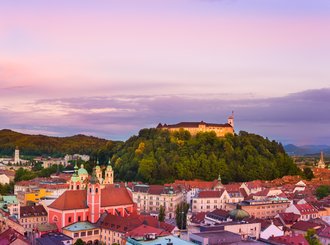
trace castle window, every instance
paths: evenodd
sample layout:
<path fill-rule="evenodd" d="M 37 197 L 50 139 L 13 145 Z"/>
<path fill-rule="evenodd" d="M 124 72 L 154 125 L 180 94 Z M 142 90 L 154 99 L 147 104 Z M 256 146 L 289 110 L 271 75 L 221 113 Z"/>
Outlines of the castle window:
<path fill-rule="evenodd" d="M 81 220 L 81 216 L 78 216 L 78 222 L 82 221 Z"/>
<path fill-rule="evenodd" d="M 72 218 L 70 216 L 68 219 L 69 224 L 70 223 L 72 222 Z"/>
<path fill-rule="evenodd" d="M 79 185 L 77 185 L 77 190 L 79 190 Z"/>
<path fill-rule="evenodd" d="M 98 193 L 98 188 L 96 188 L 96 193 Z"/>
<path fill-rule="evenodd" d="M 92 188 L 89 189 L 90 193 L 92 192 Z"/>

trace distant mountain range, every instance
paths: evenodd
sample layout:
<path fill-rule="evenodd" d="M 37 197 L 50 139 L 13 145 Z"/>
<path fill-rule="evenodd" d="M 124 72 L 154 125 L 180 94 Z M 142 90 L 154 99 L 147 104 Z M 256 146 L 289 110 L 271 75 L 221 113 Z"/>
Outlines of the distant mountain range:
<path fill-rule="evenodd" d="M 289 144 L 284 146 L 285 151 L 290 155 L 293 156 L 293 155 L 298 156 L 316 156 L 320 155 L 321 150 L 325 155 L 330 155 L 330 146 L 326 145 L 308 145 L 298 146 L 291 144 Z"/>

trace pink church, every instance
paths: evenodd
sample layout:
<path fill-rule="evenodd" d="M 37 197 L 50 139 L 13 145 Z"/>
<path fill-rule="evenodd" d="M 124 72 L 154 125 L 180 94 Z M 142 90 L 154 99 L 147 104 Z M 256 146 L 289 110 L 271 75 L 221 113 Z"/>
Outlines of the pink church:
<path fill-rule="evenodd" d="M 131 196 L 127 189 L 123 187 L 117 187 L 114 185 L 105 185 L 100 184 L 100 179 L 97 175 L 97 170 L 100 170 L 98 165 L 93 171 L 91 179 L 84 189 L 77 187 L 72 190 L 67 190 L 58 198 L 54 202 L 48 206 L 48 219 L 49 223 L 55 223 L 60 231 L 66 226 L 73 223 L 81 221 L 88 221 L 95 223 L 99 219 L 100 215 L 106 211 L 112 215 L 127 216 L 136 211 L 136 206 L 133 201 Z M 76 177 L 77 172 L 76 171 L 71 180 L 70 186 Z"/>

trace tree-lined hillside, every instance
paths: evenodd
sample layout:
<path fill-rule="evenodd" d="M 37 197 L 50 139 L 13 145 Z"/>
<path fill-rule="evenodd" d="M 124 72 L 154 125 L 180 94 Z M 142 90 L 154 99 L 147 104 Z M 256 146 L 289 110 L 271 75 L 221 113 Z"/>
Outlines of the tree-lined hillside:
<path fill-rule="evenodd" d="M 239 135 L 228 135 L 224 138 L 220 138 L 216 137 L 215 133 L 200 133 L 196 137 L 192 137 L 188 131 L 180 131 L 173 133 L 167 131 L 155 129 L 144 129 L 140 131 L 138 136 L 133 136 L 120 147 L 116 151 L 112 158 L 116 173 L 116 178 L 123 180 L 140 180 L 151 183 L 159 183 L 170 182 L 176 179 L 195 179 L 212 180 L 217 179 L 219 172 L 224 182 L 239 181 L 245 181 L 257 179 L 269 180 L 287 175 L 298 174 L 299 170 L 293 162 L 291 158 L 286 154 L 281 144 L 269 140 L 257 135 L 244 132 L 240 132 Z"/>
<path fill-rule="evenodd" d="M 53 137 L 41 135 L 32 135 L 24 134 L 5 129 L 0 131 L 0 155 L 12 155 L 16 146 L 20 148 L 22 154 L 32 156 L 42 155 L 61 156 L 68 153 L 71 154 L 77 153 L 84 154 L 90 154 L 94 152 L 98 152 L 99 149 L 104 147 L 108 144 L 113 142 L 110 141 L 90 136 L 81 135 L 77 135 L 69 137 Z"/>

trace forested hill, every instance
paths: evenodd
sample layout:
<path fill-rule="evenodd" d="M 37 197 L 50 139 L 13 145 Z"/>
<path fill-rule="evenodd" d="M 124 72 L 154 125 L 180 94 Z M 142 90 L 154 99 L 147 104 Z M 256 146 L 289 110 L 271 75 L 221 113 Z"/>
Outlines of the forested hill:
<path fill-rule="evenodd" d="M 24 134 L 16 132 L 6 129 L 0 131 L 0 155 L 5 155 L 9 156 L 13 154 L 15 147 L 18 146 L 22 154 L 32 156 L 48 155 L 53 156 L 62 156 L 67 153 L 72 154 L 76 153 L 85 154 L 90 154 L 97 151 L 101 148 L 105 147 L 110 141 L 90 136 L 81 135 L 77 135 L 69 137 L 52 137 L 41 135 L 32 135 Z"/>
<path fill-rule="evenodd" d="M 173 133 L 156 129 L 144 129 L 140 131 L 138 136 L 133 136 L 122 145 L 116 149 L 112 158 L 112 162 L 115 167 L 116 179 L 127 180 L 140 180 L 150 183 L 161 183 L 170 182 L 176 179 L 194 179 L 213 180 L 217 178 L 220 172 L 223 182 L 244 181 L 259 179 L 268 180 L 281 177 L 285 175 L 291 175 L 298 174 L 299 170 L 292 160 L 285 152 L 281 144 L 269 140 L 257 135 L 244 132 L 240 132 L 239 135 L 228 135 L 224 138 L 220 138 L 216 137 L 215 133 L 201 133 L 192 138 L 188 131 L 181 131 Z"/>

